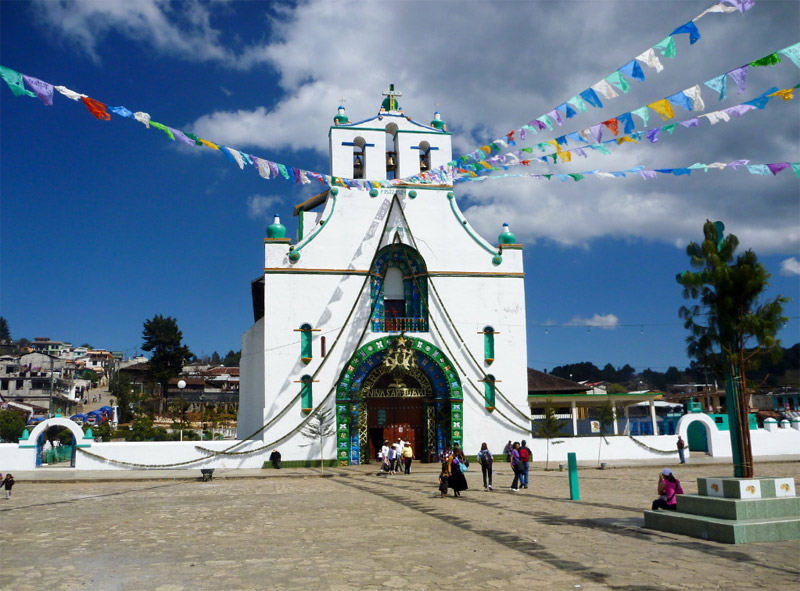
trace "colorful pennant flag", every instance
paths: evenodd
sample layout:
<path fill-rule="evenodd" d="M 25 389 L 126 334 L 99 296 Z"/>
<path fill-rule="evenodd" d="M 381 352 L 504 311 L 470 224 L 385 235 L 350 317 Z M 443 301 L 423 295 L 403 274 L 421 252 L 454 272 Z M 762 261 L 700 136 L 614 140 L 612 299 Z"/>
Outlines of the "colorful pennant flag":
<path fill-rule="evenodd" d="M 86 106 L 90 113 L 100 120 L 109 120 L 111 119 L 110 115 L 106 112 L 106 105 L 96 100 L 83 96 L 82 95 L 81 100 Z"/>

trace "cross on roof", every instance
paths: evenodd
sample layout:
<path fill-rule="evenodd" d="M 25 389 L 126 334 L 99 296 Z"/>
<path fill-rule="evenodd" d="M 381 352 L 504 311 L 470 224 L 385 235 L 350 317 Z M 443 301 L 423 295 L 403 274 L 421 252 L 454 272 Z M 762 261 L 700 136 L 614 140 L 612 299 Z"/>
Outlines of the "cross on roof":
<path fill-rule="evenodd" d="M 396 101 L 395 97 L 402 96 L 402 93 L 394 89 L 394 84 L 390 84 L 389 90 L 382 93 L 385 96 L 389 97 L 390 105 L 390 111 L 394 111 L 396 108 Z"/>

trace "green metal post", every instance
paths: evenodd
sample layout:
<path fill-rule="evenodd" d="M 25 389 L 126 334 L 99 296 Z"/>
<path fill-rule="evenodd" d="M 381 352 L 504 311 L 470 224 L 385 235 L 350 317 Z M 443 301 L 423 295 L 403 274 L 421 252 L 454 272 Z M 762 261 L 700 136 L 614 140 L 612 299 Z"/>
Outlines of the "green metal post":
<path fill-rule="evenodd" d="M 569 452 L 568 457 L 569 484 L 570 486 L 570 499 L 576 501 L 580 500 L 576 453 L 573 452 Z"/>

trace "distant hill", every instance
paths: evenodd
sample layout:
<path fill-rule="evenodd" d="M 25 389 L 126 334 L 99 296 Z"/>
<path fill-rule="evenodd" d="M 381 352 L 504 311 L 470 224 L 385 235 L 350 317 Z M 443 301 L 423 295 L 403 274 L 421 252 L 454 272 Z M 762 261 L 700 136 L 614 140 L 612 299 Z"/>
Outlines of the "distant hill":
<path fill-rule="evenodd" d="M 693 361 L 690 366 L 682 370 L 672 367 L 665 372 L 660 372 L 649 369 L 636 373 L 628 363 L 618 369 L 607 363 L 602 369 L 589 362 L 581 362 L 554 367 L 550 373 L 559 377 L 576 381 L 618 383 L 630 389 L 638 389 L 643 386 L 660 390 L 670 390 L 674 383 L 703 382 L 707 379 L 714 380 L 713 376 L 708 375 L 700 364 Z M 761 364 L 748 370 L 747 374 L 748 386 L 760 387 L 792 386 L 797 388 L 800 384 L 800 342 L 789 348 L 782 348 L 782 355 L 775 363 L 768 363 L 762 360 Z"/>

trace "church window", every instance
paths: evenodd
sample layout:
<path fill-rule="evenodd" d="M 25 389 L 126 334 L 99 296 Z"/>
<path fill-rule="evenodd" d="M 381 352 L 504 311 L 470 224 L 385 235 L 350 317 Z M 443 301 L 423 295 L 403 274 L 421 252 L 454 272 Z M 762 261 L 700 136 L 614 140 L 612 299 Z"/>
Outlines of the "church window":
<path fill-rule="evenodd" d="M 326 354 L 326 338 L 327 337 L 323 336 L 320 339 L 320 346 L 321 352 L 320 356 L 324 358 Z"/>
<path fill-rule="evenodd" d="M 484 388 L 485 408 L 488 410 L 493 410 L 495 407 L 495 400 L 496 388 L 495 384 L 496 380 L 492 374 L 488 374 L 484 382 Z"/>
<path fill-rule="evenodd" d="M 303 375 L 300 381 L 302 385 L 301 388 L 301 407 L 304 412 L 310 412 L 313 408 L 313 381 L 310 375 Z"/>
<path fill-rule="evenodd" d="M 366 161 L 365 139 L 361 137 L 356 137 L 353 142 L 353 179 L 365 179 Z"/>
<path fill-rule="evenodd" d="M 372 269 L 371 290 L 371 299 L 373 310 L 371 325 L 373 332 L 428 332 L 427 273 L 425 263 L 417 251 L 406 245 L 396 243 L 385 247 L 379 251 Z"/>
<path fill-rule="evenodd" d="M 301 333 L 301 360 L 307 364 L 312 360 L 312 328 L 310 324 L 305 323 L 300 326 L 299 332 Z"/>
<path fill-rule="evenodd" d="M 495 347 L 494 336 L 496 333 L 491 325 L 483 328 L 484 342 L 484 359 L 487 364 L 491 364 L 494 360 L 495 356 Z"/>
<path fill-rule="evenodd" d="M 419 156 L 420 172 L 425 172 L 430 170 L 430 144 L 427 142 L 421 142 L 419 145 Z"/>
<path fill-rule="evenodd" d="M 398 155 L 396 150 L 395 141 L 397 130 L 397 124 L 391 123 L 386 126 L 386 177 L 389 181 L 397 178 L 396 173 L 399 165 L 398 160 Z"/>

